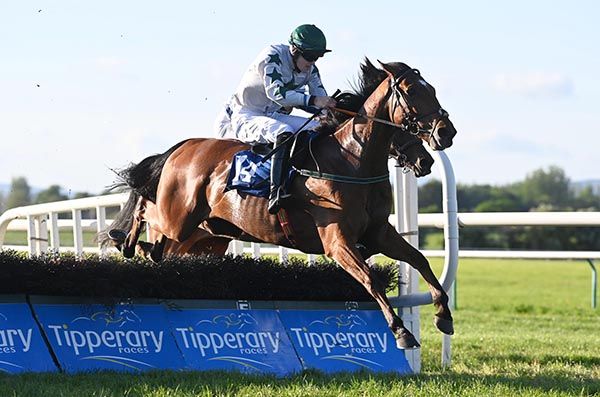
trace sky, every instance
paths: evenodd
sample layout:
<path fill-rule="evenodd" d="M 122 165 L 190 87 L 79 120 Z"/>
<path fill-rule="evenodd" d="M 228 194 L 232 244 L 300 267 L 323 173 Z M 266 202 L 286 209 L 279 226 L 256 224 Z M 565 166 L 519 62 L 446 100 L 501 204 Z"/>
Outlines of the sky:
<path fill-rule="evenodd" d="M 234 91 L 244 71 L 264 46 L 286 42 L 293 27 L 309 22 L 323 29 L 331 52 L 317 62 L 327 91 L 346 90 L 356 80 L 361 60 L 366 56 L 373 60 L 404 62 L 417 69 L 436 89 L 439 102 L 447 110 L 458 132 L 452 147 L 446 150 L 458 182 L 501 185 L 518 181 L 536 169 L 557 165 L 574 181 L 599 178 L 600 119 L 598 110 L 600 91 L 600 28 L 596 19 L 600 13 L 600 2 L 590 1 L 373 1 L 305 1 L 295 4 L 272 1 L 233 2 L 195 1 L 60 1 L 0 0 L 0 185 L 16 177 L 26 177 L 30 185 L 43 188 L 56 183 L 70 192 L 99 193 L 116 180 L 111 170 L 165 151 L 183 138 L 212 136 L 212 124 L 221 106 Z"/>

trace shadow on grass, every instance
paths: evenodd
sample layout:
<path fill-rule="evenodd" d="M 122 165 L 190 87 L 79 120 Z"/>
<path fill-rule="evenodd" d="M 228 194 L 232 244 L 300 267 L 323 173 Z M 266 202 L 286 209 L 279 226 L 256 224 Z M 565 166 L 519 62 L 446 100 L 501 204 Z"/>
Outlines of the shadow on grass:
<path fill-rule="evenodd" d="M 163 371 L 138 374 L 103 372 L 72 375 L 60 374 L 26 374 L 14 376 L 0 375 L 0 395 L 35 395 L 42 389 L 45 396 L 79 396 L 100 391 L 102 396 L 133 396 L 150 394 L 155 395 L 233 395 L 251 390 L 276 395 L 364 395 L 379 395 L 401 391 L 413 395 L 452 395 L 471 394 L 475 391 L 489 390 L 491 394 L 509 390 L 519 395 L 536 394 L 550 392 L 583 395 L 600 393 L 600 385 L 595 378 L 541 375 L 537 376 L 480 375 L 460 374 L 449 371 L 437 374 L 425 374 L 410 376 L 399 376 L 394 374 L 344 373 L 329 375 L 314 371 L 308 371 L 288 378 L 260 375 L 248 375 L 236 373 L 215 371 L 205 372 L 180 372 Z"/>

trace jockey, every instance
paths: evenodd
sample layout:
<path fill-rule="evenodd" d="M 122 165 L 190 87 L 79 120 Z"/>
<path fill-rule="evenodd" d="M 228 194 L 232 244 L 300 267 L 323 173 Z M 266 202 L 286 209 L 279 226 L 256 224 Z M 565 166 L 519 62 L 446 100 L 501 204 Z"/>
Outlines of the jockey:
<path fill-rule="evenodd" d="M 336 101 L 328 95 L 322 84 L 315 61 L 331 50 L 326 49 L 326 39 L 322 31 L 314 25 L 306 24 L 299 26 L 291 32 L 289 44 L 270 45 L 262 51 L 246 71 L 236 91 L 215 122 L 215 133 L 222 138 L 233 138 L 250 144 L 273 143 L 277 148 L 309 119 L 303 117 L 289 114 L 293 108 L 299 108 L 316 114 L 320 109 L 336 106 Z M 268 212 L 274 215 L 279 210 L 282 200 L 290 196 L 284 189 L 285 176 L 288 168 L 290 145 L 286 145 L 273 154 L 271 168 L 271 185 Z M 311 130 L 317 126 L 319 122 L 313 120 L 303 127 L 303 130 Z"/>

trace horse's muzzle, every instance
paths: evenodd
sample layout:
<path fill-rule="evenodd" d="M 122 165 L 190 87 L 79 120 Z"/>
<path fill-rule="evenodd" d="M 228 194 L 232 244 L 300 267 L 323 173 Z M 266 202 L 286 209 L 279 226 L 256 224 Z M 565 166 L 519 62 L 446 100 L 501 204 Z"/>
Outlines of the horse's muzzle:
<path fill-rule="evenodd" d="M 429 157 L 419 157 L 414 164 L 412 168 L 413 171 L 416 177 L 421 177 L 427 175 L 431 173 L 431 169 L 434 162 L 433 158 Z"/>
<path fill-rule="evenodd" d="M 443 150 L 452 146 L 453 142 L 453 138 L 456 134 L 454 127 L 450 121 L 442 121 L 431 135 L 428 142 L 431 148 L 435 150 Z"/>

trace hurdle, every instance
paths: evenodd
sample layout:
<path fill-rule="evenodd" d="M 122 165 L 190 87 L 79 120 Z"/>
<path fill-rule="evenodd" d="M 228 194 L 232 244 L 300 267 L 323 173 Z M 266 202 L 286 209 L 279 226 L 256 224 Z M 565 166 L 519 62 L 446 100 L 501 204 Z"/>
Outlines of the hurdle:
<path fill-rule="evenodd" d="M 4 239 L 9 223 L 23 227 L 27 230 L 27 250 L 31 256 L 47 252 L 73 251 L 77 255 L 81 255 L 85 252 L 100 252 L 101 255 L 107 253 L 98 247 L 84 247 L 82 234 L 83 230 L 102 231 L 111 222 L 106 217 L 106 208 L 120 206 L 127 200 L 127 194 L 113 194 L 95 197 L 21 207 L 9 210 L 0 216 L 0 249 L 4 244 Z M 442 171 L 444 204 L 445 263 L 441 278 L 441 284 L 451 296 L 451 286 L 456 274 L 458 251 L 458 232 L 456 194 L 454 175 L 450 161 L 444 152 L 430 151 Z M 394 178 L 395 213 L 392 220 L 399 232 L 409 234 L 405 237 L 414 246 L 418 247 L 417 184 L 414 175 L 395 167 Z M 418 292 L 418 273 L 405 263 L 398 263 L 399 275 L 398 294 L 390 299 L 393 306 L 398 309 L 401 317 L 408 329 L 420 340 L 419 305 L 431 303 L 431 295 L 427 292 Z M 273 251 L 253 242 L 248 248 L 238 241 L 232 241 L 230 251 L 234 255 L 248 253 L 255 257 Z M 421 368 L 420 349 L 413 349 L 405 353 L 413 373 L 419 373 Z M 71 229 L 74 237 L 74 247 L 61 246 L 59 230 Z M 442 366 L 450 365 L 450 337 L 443 336 Z M 280 247 L 275 249 L 281 260 L 285 260 L 289 254 L 296 251 Z M 92 209 L 96 211 L 96 220 L 82 219 L 82 211 Z M 71 214 L 72 220 L 59 219 L 58 214 L 67 212 Z M 315 260 L 315 255 L 308 255 L 307 259 L 310 263 Z M 354 303 L 350 302 L 343 306 L 352 309 Z M 5 248 L 22 249 L 23 247 L 4 246 Z M 375 306 L 363 303 L 362 307 Z"/>

